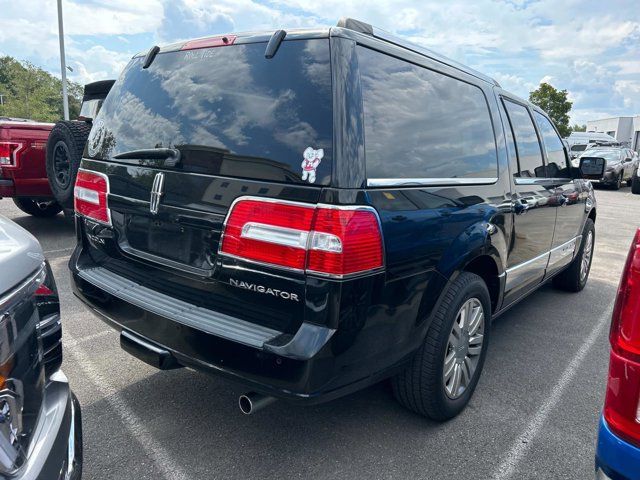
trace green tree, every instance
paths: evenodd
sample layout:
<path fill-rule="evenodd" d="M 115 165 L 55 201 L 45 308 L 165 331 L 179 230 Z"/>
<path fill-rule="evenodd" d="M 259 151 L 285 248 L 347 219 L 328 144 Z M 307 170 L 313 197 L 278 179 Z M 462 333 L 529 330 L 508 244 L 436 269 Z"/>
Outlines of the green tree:
<path fill-rule="evenodd" d="M 0 95 L 2 95 L 2 103 L 0 107 L 0 116 L 27 118 L 39 121 L 54 122 L 63 117 L 62 94 L 62 81 L 44 70 L 28 62 L 21 62 L 10 56 L 0 57 Z M 79 112 L 82 98 L 83 86 L 74 82 L 68 82 L 70 118 L 76 118 Z"/>
<path fill-rule="evenodd" d="M 558 90 L 548 83 L 541 83 L 537 90 L 530 92 L 529 100 L 533 103 L 543 109 L 553 121 L 562 137 L 566 137 L 571 133 L 571 129 L 569 125 L 569 113 L 572 107 L 572 102 L 567 100 L 567 90 Z"/>
<path fill-rule="evenodd" d="M 586 132 L 586 128 L 587 128 L 586 124 L 580 125 L 575 123 L 571 129 L 574 132 Z"/>

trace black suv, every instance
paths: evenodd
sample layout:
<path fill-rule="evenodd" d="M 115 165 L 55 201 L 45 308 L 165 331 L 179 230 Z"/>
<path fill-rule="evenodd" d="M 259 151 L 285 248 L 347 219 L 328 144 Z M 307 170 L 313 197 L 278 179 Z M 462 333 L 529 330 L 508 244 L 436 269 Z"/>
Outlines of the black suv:
<path fill-rule="evenodd" d="M 596 158 L 573 170 L 558 132 L 543 111 L 502 90 L 494 80 L 436 54 L 405 43 L 361 22 L 344 18 L 336 28 L 217 36 L 156 48 L 133 58 L 109 93 L 91 131 L 75 187 L 78 245 L 70 260 L 75 294 L 103 319 L 121 331 L 121 346 L 160 369 L 189 366 L 241 381 L 253 392 L 239 399 L 245 414 L 277 397 L 306 403 L 327 401 L 392 376 L 395 394 L 403 406 L 442 421 L 462 411 L 477 385 L 489 341 L 491 320 L 551 278 L 559 288 L 579 292 L 587 282 L 594 242 L 595 200 L 590 183 L 581 179 L 583 171 L 598 179 L 603 167 Z"/>

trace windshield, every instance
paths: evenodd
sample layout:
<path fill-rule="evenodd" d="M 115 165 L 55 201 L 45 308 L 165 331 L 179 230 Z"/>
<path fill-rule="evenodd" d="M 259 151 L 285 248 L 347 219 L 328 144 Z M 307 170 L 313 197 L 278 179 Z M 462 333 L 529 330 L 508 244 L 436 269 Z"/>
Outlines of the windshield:
<path fill-rule="evenodd" d="M 581 156 L 583 157 L 591 157 L 604 158 L 608 162 L 615 162 L 620 161 L 620 151 L 614 150 L 608 150 L 590 149 Z"/>
<path fill-rule="evenodd" d="M 328 39 L 285 41 L 272 59 L 265 59 L 265 43 L 244 44 L 223 47 L 160 53 L 148 69 L 142 69 L 142 58 L 132 60 L 113 87 L 97 118 L 88 143 L 87 153 L 93 158 L 112 159 L 115 155 L 134 150 L 154 148 L 177 148 L 181 153 L 183 170 L 209 174 L 324 185 L 330 181 L 333 140 L 331 81 Z M 314 152 L 312 170 L 304 171 L 303 161 L 309 152 Z"/>

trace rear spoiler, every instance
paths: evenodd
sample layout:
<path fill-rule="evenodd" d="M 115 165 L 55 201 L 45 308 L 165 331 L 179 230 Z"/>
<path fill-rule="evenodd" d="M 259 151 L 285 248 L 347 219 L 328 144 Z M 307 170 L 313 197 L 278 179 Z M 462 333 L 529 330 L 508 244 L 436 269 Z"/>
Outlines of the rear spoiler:
<path fill-rule="evenodd" d="M 104 99 L 107 95 L 115 82 L 115 80 L 102 80 L 86 84 L 84 88 L 83 102 L 91 100 L 100 99 Z"/>

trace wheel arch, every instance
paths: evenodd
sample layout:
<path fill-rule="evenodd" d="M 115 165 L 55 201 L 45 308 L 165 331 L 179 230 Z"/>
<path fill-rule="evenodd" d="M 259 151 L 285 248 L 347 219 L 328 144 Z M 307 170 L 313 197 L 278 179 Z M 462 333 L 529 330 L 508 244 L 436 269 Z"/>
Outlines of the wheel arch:
<path fill-rule="evenodd" d="M 496 312 L 500 303 L 502 286 L 501 277 L 497 262 L 493 256 L 488 254 L 481 254 L 472 259 L 460 270 L 478 275 L 485 283 L 489 292 L 491 303 L 492 313 Z"/>

